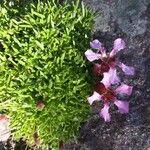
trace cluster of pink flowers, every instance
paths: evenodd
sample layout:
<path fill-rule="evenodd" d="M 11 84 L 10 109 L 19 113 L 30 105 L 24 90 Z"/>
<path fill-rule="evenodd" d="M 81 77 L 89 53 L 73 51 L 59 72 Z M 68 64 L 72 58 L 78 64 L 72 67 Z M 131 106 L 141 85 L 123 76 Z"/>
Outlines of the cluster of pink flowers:
<path fill-rule="evenodd" d="M 127 101 L 122 101 L 117 99 L 117 94 L 122 94 L 131 95 L 133 87 L 120 82 L 120 78 L 117 75 L 117 67 L 120 67 L 125 74 L 128 75 L 134 75 L 135 71 L 136 70 L 132 67 L 128 66 L 119 61 L 116 57 L 117 52 L 125 48 L 125 43 L 121 38 L 117 38 L 114 42 L 113 50 L 110 52 L 106 52 L 106 50 L 98 40 L 96 39 L 90 43 L 91 48 L 95 50 L 95 53 L 94 51 L 90 49 L 85 52 L 86 57 L 90 62 L 94 62 L 93 68 L 92 69 L 95 76 L 103 75 L 103 78 L 96 86 L 92 96 L 88 97 L 88 101 L 91 106 L 94 101 L 101 101 L 104 103 L 104 107 L 102 108 L 100 112 L 100 116 L 103 117 L 106 122 L 112 121 L 111 120 L 111 116 L 109 112 L 110 103 L 112 103 L 112 102 L 117 106 L 120 113 L 128 113 L 129 111 L 129 102 Z M 118 86 L 117 85 L 121 85 L 117 87 Z M 115 85 L 116 85 L 116 86 L 112 86 Z M 116 87 L 118 88 L 113 88 Z"/>

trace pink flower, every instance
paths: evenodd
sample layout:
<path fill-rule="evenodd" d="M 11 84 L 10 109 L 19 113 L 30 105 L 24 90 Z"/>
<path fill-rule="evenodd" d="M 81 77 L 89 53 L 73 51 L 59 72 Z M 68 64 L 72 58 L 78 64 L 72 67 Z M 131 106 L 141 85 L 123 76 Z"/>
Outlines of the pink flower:
<path fill-rule="evenodd" d="M 124 94 L 131 95 L 132 91 L 132 88 L 134 87 L 130 86 L 126 85 L 127 84 L 122 84 L 122 85 L 115 89 L 109 88 L 111 87 L 107 87 L 102 83 L 98 83 L 96 86 L 95 90 L 92 96 L 88 97 L 88 102 L 89 102 L 91 106 L 93 102 L 96 101 L 103 101 L 104 103 L 104 107 L 101 109 L 100 114 L 101 117 L 104 118 L 105 121 L 108 122 L 111 120 L 111 116 L 109 112 L 110 103 L 112 103 L 112 102 L 117 106 L 120 113 L 128 113 L 129 111 L 129 103 L 126 101 L 122 101 L 117 99 L 117 94 Z"/>
<path fill-rule="evenodd" d="M 96 49 L 97 51 L 98 52 L 94 52 L 91 50 L 90 49 L 85 52 L 85 55 L 87 59 L 91 62 L 98 60 L 99 62 L 95 64 L 94 63 L 93 70 L 93 74 L 97 76 L 98 76 L 103 74 L 104 76 L 103 83 L 108 82 L 110 82 L 106 84 L 106 86 L 111 84 L 115 84 L 119 82 L 120 82 L 119 77 L 117 75 L 116 66 L 119 66 L 126 75 L 134 75 L 135 70 L 134 69 L 133 67 L 130 67 L 120 62 L 116 59 L 116 53 L 125 48 L 125 42 L 120 38 L 119 38 L 114 41 L 114 44 L 113 49 L 110 53 L 106 53 L 106 51 L 104 47 L 102 47 L 102 45 L 96 38 L 94 41 L 90 42 L 90 45 L 92 49 Z"/>

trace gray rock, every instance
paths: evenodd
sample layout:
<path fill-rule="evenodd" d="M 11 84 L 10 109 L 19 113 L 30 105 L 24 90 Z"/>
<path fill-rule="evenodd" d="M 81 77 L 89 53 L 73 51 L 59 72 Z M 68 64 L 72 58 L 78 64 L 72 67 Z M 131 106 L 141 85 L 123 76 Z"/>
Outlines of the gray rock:
<path fill-rule="evenodd" d="M 136 68 L 136 75 L 133 77 L 129 77 L 125 76 L 120 72 L 121 79 L 126 83 L 134 86 L 133 93 L 129 100 L 130 102 L 130 112 L 127 116 L 118 114 L 117 111 L 112 110 L 112 123 L 105 123 L 98 115 L 98 111 L 95 111 L 95 106 L 93 109 L 94 111 L 90 118 L 82 127 L 80 131 L 80 136 L 77 142 L 66 145 L 65 150 L 71 150 L 75 149 L 80 150 L 150 150 L 150 116 L 149 118 L 150 110 L 150 0 L 83 0 L 86 5 L 96 11 L 98 14 L 95 20 L 96 22 L 95 27 L 93 31 L 93 39 L 97 38 L 103 43 L 107 49 L 111 50 L 113 42 L 116 38 L 120 37 L 126 40 L 127 46 L 127 50 L 120 52 L 120 60 L 123 62 Z"/>

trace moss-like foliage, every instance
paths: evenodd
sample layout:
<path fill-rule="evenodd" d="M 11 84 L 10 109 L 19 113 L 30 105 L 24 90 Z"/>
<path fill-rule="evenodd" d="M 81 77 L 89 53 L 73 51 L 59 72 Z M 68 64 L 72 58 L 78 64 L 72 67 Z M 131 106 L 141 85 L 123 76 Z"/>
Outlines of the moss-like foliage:
<path fill-rule="evenodd" d="M 8 114 L 10 120 L 13 138 L 17 139 L 22 138 L 26 139 L 31 143 L 37 140 L 37 136 L 43 143 L 49 144 L 56 148 L 60 140 L 67 141 L 77 135 L 81 123 L 88 117 L 89 109 L 86 98 L 89 94 L 89 79 L 84 58 L 84 53 L 88 46 L 91 29 L 93 22 L 93 14 L 81 4 L 77 3 L 65 4 L 61 5 L 54 0 L 49 0 L 49 2 L 30 3 L 30 5 L 25 5 L 21 9 L 16 6 L 9 6 L 4 4 L 0 6 L 0 112 Z"/>

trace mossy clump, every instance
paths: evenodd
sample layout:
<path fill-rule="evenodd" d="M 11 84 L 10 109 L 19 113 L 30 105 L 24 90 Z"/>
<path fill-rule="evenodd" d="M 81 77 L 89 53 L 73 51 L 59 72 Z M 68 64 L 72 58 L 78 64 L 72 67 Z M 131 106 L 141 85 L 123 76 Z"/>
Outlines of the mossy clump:
<path fill-rule="evenodd" d="M 84 55 L 85 50 L 88 48 L 89 39 L 93 22 L 93 13 L 83 6 L 85 5 L 78 2 L 66 3 L 62 5 L 54 0 L 49 0 L 48 2 L 40 1 L 36 3 L 25 4 L 23 8 L 21 8 L 14 5 L 1 4 L 0 9 L 0 112 L 8 115 L 10 119 L 12 138 L 17 139 L 23 138 L 26 139 L 31 143 L 37 141 L 37 137 L 42 143 L 51 145 L 55 148 L 57 148 L 59 141 L 67 141 L 77 135 L 81 123 L 87 119 L 89 112 L 89 107 L 86 101 L 86 98 L 89 94 L 90 88 L 88 72 L 85 64 Z"/>

